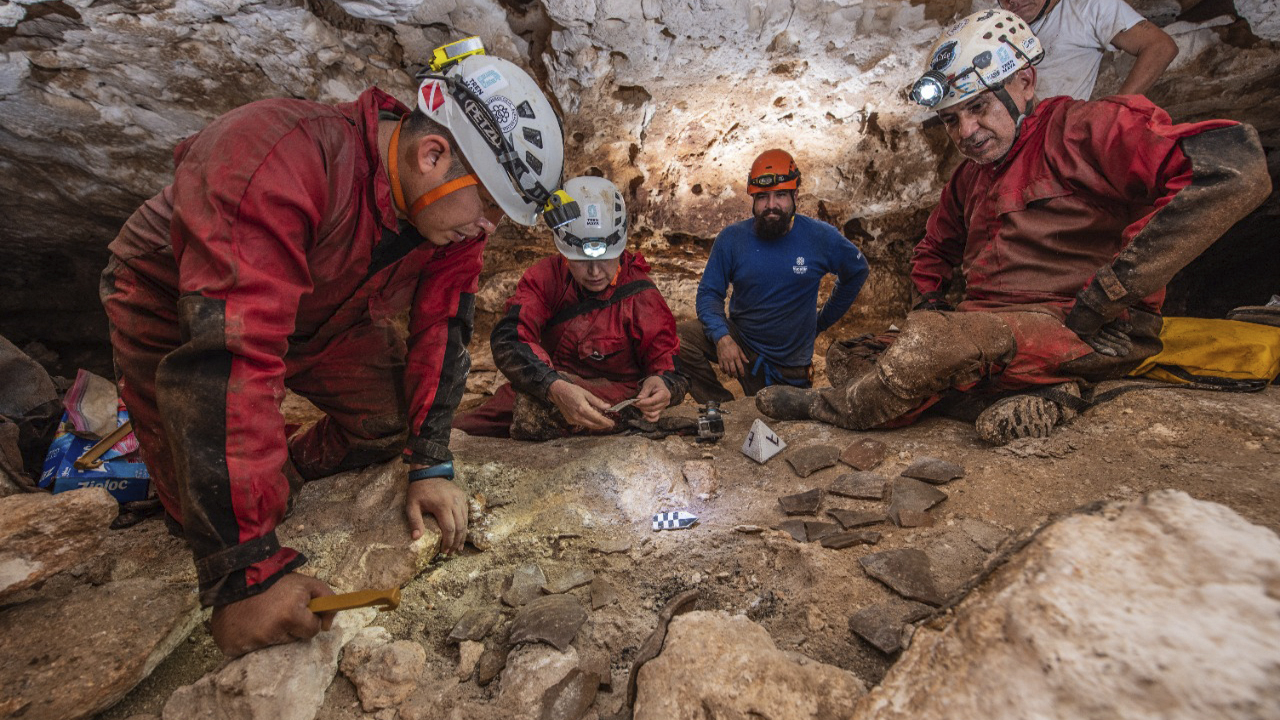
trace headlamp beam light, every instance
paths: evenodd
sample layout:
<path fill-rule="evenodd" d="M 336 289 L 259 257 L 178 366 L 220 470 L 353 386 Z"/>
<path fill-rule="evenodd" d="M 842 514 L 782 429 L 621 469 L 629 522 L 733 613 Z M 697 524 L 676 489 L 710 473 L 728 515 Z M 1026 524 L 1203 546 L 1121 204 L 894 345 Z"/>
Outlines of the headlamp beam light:
<path fill-rule="evenodd" d="M 582 251 L 584 255 L 593 258 L 597 258 L 605 254 L 607 247 L 606 243 L 601 240 L 591 240 L 582 243 Z"/>
<path fill-rule="evenodd" d="M 946 77 L 940 72 L 936 70 L 929 70 L 917 80 L 910 93 L 910 98 L 918 104 L 931 108 L 939 104 L 948 91 L 948 82 Z"/>

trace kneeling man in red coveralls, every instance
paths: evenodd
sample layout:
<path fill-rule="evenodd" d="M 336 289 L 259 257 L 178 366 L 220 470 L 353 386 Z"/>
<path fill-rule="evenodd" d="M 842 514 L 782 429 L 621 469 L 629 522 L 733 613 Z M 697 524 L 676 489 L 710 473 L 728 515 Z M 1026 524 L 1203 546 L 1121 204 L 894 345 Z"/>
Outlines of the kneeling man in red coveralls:
<path fill-rule="evenodd" d="M 911 279 L 919 300 L 897 334 L 837 343 L 827 355 L 832 387 L 813 391 L 771 387 L 757 399 L 761 411 L 779 419 L 812 418 L 856 430 L 907 425 L 932 405 L 980 396 L 992 401 L 976 417 L 977 433 L 995 445 L 1023 437 L 1046 435 L 1078 406 L 1081 383 L 1120 378 L 1159 350 L 1160 312 L 1167 284 L 1176 273 L 1267 197 L 1271 184 L 1257 133 L 1249 126 L 1222 119 L 1182 125 L 1141 96 L 1115 96 L 1088 103 L 1063 97 L 1037 100 L 1035 66 L 1044 51 L 1024 21 L 1002 10 L 986 10 L 966 17 L 947 29 L 932 50 L 925 75 L 914 85 L 911 98 L 936 111 L 950 137 L 966 160 L 953 172 L 912 256 Z M 953 309 L 945 297 L 958 268 L 966 283 L 963 298 Z"/>
<path fill-rule="evenodd" d="M 448 441 L 452 414 L 463 393 L 477 284 L 486 238 L 504 215 L 530 226 L 559 184 L 564 159 L 560 124 L 545 96 L 527 73 L 509 61 L 474 53 L 453 63 L 435 63 L 423 79 L 414 111 L 375 88 L 339 106 L 296 100 L 262 100 L 229 112 L 176 148 L 174 182 L 136 211 L 113 242 L 101 285 L 123 396 L 170 526 L 180 526 L 194 553 L 202 603 L 213 607 L 212 636 L 227 655 L 313 636 L 333 619 L 307 611 L 310 598 L 333 593 L 324 582 L 295 572 L 307 559 L 280 543 L 275 532 L 301 482 L 402 455 L 410 470 L 406 509 L 414 539 L 424 532 L 423 515 L 435 516 L 445 553 L 460 551 L 466 533 L 467 497 L 455 483 Z M 288 387 L 325 412 L 322 420 L 290 435 L 279 407 Z M 390 318 L 408 309 L 408 337 L 402 336 Z"/>
<path fill-rule="evenodd" d="M 490 341 L 495 363 L 508 380 L 485 404 L 456 418 L 453 426 L 471 434 L 541 441 L 574 433 L 608 433 L 624 429 L 606 411 L 622 401 L 636 399 L 633 406 L 648 422 L 656 421 L 662 409 L 682 402 L 689 381 L 674 369 L 679 346 L 673 314 L 647 273 L 649 266 L 639 254 L 626 251 L 627 221 L 624 199 L 612 183 L 599 177 L 578 177 L 564 183 L 564 190 L 577 205 L 578 218 L 554 228 L 555 244 L 561 254 L 541 260 L 525 272 L 507 306 L 507 314 L 494 328 Z"/>

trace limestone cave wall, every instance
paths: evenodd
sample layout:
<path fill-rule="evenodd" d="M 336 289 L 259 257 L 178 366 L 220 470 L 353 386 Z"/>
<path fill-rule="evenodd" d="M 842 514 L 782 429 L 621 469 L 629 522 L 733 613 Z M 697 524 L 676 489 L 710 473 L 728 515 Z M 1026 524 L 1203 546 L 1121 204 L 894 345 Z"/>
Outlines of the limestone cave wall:
<path fill-rule="evenodd" d="M 942 132 L 904 100 L 931 40 L 944 24 L 987 0 L 427 0 L 0 0 L 0 288 L 0 333 L 22 344 L 35 340 L 65 352 L 105 348 L 105 319 L 97 303 L 97 278 L 110 240 L 130 212 L 169 181 L 172 146 L 220 113 L 255 99 L 280 96 L 344 102 L 374 84 L 405 100 L 413 97 L 412 71 L 434 45 L 466 35 L 480 34 L 491 52 L 522 63 L 546 84 L 564 115 L 569 174 L 596 173 L 612 178 L 626 193 L 634 227 L 632 244 L 649 257 L 677 315 L 690 317 L 696 280 L 717 230 L 749 212 L 743 192 L 747 166 L 757 152 L 773 145 L 791 148 L 805 174 L 800 211 L 832 223 L 862 248 L 874 264 L 871 281 L 839 332 L 880 325 L 907 307 L 906 257 L 956 157 Z M 1227 116 L 1255 124 L 1269 149 L 1273 174 L 1280 174 L 1280 9 L 1268 0 L 1138 0 L 1134 6 L 1174 36 L 1182 53 L 1150 94 L 1180 121 Z M 1280 204 L 1274 197 L 1198 267 L 1189 268 L 1170 297 L 1179 312 L 1265 300 L 1280 276 L 1275 218 Z M 552 248 L 545 230 L 526 231 L 507 224 L 489 247 L 480 301 L 481 337 L 524 267 Z M 1104 66 L 1098 93 L 1115 89 L 1127 68 L 1123 58 Z"/>

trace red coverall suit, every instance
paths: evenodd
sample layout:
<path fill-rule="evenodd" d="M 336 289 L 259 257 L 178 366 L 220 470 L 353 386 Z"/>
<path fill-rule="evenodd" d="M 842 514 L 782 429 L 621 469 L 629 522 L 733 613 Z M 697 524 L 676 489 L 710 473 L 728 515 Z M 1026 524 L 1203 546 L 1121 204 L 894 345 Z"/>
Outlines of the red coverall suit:
<path fill-rule="evenodd" d="M 879 338 L 904 347 L 882 351 L 876 364 L 843 388 L 821 394 L 831 408 L 814 414 L 847 427 L 899 426 L 913 421 L 946 390 L 1007 391 L 1071 381 L 1120 377 L 1158 350 L 1159 314 L 1168 280 L 1266 197 L 1271 187 L 1261 147 L 1253 128 L 1226 120 L 1174 125 L 1167 114 L 1141 96 L 1116 96 L 1091 103 L 1057 97 L 1041 102 L 1022 122 L 1021 131 L 1005 159 L 994 164 L 961 163 L 946 186 L 913 255 L 911 277 L 915 290 L 926 299 L 942 299 L 958 265 L 965 279 L 965 295 L 956 312 L 911 312 L 897 338 Z M 1133 352 L 1118 358 L 1097 353 L 1063 322 L 1078 302 L 1086 305 L 1078 310 L 1106 322 L 1120 317 L 1132 323 Z M 866 402 L 853 387 L 873 372 L 911 411 L 860 412 L 855 405 Z M 966 316 L 974 311 L 995 314 L 999 319 Z"/>
<path fill-rule="evenodd" d="M 333 106 L 297 100 L 263 100 L 227 113 L 176 148 L 174 182 L 133 214 L 113 243 L 100 290 L 108 314 L 121 389 L 160 499 L 169 515 L 181 523 L 195 556 L 203 603 L 225 605 L 259 593 L 306 559 L 279 544 L 274 533 L 291 499 L 286 467 L 291 460 L 301 477 L 313 478 L 405 453 L 407 461 L 433 464 L 452 458 L 447 447 L 450 420 L 463 391 L 483 238 L 437 249 L 406 224 L 401 233 L 377 145 L 379 114 L 398 116 L 408 109 L 378 89 L 370 89 L 352 103 Z M 327 416 L 288 440 L 280 406 L 286 386 L 314 402 Z M 409 307 L 408 345 L 389 317 Z"/>
<path fill-rule="evenodd" d="M 507 314 L 495 327 L 490 340 L 495 363 L 510 382 L 502 387 L 484 405 L 455 419 L 454 426 L 472 435 L 509 437 L 513 417 L 512 412 L 517 390 L 546 402 L 551 384 L 559 378 L 582 385 L 610 405 L 636 396 L 641 382 L 652 375 L 662 377 L 672 395 L 671 405 L 679 404 L 688 388 L 688 381 L 674 370 L 674 361 L 679 348 L 674 316 L 646 272 L 651 268 L 641 256 L 624 250 L 614 284 L 595 296 L 583 290 L 572 278 L 567 260 L 559 254 L 539 261 L 525 272 L 507 306 Z"/>

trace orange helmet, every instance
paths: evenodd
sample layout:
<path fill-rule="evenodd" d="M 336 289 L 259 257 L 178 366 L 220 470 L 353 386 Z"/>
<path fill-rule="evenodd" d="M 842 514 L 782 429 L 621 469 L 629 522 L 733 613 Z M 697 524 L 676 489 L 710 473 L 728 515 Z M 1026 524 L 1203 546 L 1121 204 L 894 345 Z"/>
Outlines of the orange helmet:
<path fill-rule="evenodd" d="M 749 194 L 779 190 L 798 190 L 801 174 L 790 154 L 780 149 L 770 149 L 758 156 L 752 164 L 749 176 L 747 190 Z"/>

